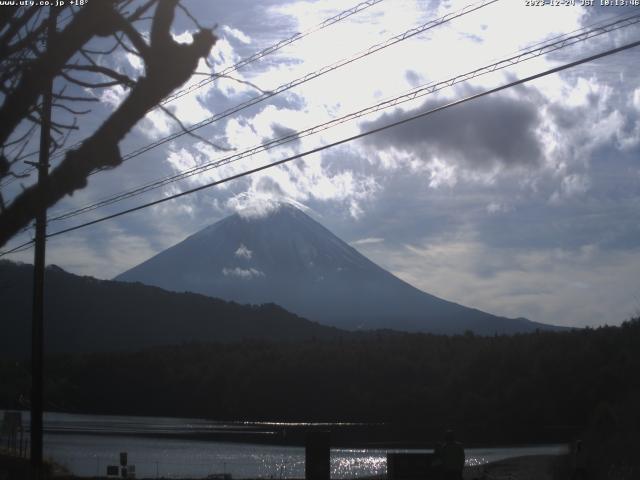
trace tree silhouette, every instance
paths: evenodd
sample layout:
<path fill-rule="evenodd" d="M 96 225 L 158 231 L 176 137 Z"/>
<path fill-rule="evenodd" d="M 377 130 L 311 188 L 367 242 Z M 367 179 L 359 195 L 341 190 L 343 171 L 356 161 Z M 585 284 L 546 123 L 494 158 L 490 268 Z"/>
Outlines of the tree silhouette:
<path fill-rule="evenodd" d="M 118 143 L 147 113 L 192 76 L 201 58 L 206 58 L 217 39 L 211 30 L 199 26 L 191 44 L 179 44 L 173 38 L 170 31 L 177 9 L 181 8 L 193 19 L 178 0 L 101 0 L 88 2 L 75 10 L 65 9 L 64 14 L 73 11 L 70 21 L 45 42 L 47 32 L 46 9 L 37 7 L 0 8 L 0 181 L 26 175 L 18 169 L 26 156 L 25 151 L 41 123 L 42 95 L 51 78 L 57 80 L 52 105 L 72 120 L 65 123 L 52 121 L 52 152 L 60 151 L 71 131 L 78 129 L 76 117 L 90 112 L 77 106 L 97 101 L 97 96 L 77 95 L 68 92 L 80 86 L 84 91 L 119 86 L 128 90 L 128 95 L 103 123 L 77 146 L 66 151 L 57 165 L 50 173 L 45 187 L 33 185 L 19 193 L 8 206 L 0 198 L 0 247 L 35 218 L 41 193 L 47 208 L 86 185 L 88 176 L 96 170 L 114 168 L 123 163 Z M 144 64 L 144 74 L 134 79 L 112 67 L 107 60 L 119 51 L 138 56 Z M 90 49 L 88 43 L 97 39 L 100 45 L 99 49 Z M 151 20 L 150 32 L 145 35 L 144 24 Z"/>

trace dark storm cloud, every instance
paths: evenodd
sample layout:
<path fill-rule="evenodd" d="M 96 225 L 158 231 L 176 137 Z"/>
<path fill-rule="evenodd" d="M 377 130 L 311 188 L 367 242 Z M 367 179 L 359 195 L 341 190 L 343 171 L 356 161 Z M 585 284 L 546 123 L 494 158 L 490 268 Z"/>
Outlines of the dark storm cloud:
<path fill-rule="evenodd" d="M 294 138 L 293 143 L 297 145 L 299 142 L 299 136 L 296 130 L 290 128 L 278 123 L 272 123 L 271 126 L 273 133 L 273 138 L 281 138 L 291 136 Z M 271 140 L 268 138 L 263 139 L 266 141 Z"/>
<path fill-rule="evenodd" d="M 560 105 L 554 105 L 549 108 L 549 110 L 557 126 L 564 131 L 575 128 L 578 125 L 583 124 L 585 116 L 584 115 L 585 113 L 583 108 L 570 108 Z"/>
<path fill-rule="evenodd" d="M 631 6 L 615 5 L 613 1 L 611 5 L 601 5 L 599 0 L 590 7 L 585 9 L 586 14 L 583 23 L 588 25 L 589 24 L 605 19 L 637 13 L 637 7 Z"/>
<path fill-rule="evenodd" d="M 447 161 L 459 163 L 474 169 L 487 169 L 499 165 L 507 167 L 534 167 L 540 165 L 542 158 L 541 146 L 536 134 L 536 129 L 540 121 L 537 103 L 528 98 L 515 98 L 499 95 L 483 98 L 433 114 L 365 138 L 366 142 L 375 147 L 381 149 L 392 147 L 415 155 L 425 160 L 435 155 Z M 430 110 L 443 104 L 443 102 L 429 100 L 414 111 L 406 113 L 399 111 L 385 114 L 379 119 L 373 122 L 365 122 L 361 125 L 363 130 L 373 129 L 399 120 L 413 114 Z"/>

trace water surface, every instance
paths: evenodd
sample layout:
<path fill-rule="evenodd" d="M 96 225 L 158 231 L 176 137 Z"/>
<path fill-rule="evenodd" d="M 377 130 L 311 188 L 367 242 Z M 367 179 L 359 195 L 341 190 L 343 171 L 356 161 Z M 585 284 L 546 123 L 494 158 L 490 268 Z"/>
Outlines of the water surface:
<path fill-rule="evenodd" d="M 184 436 L 205 436 L 213 432 L 235 432 L 252 431 L 256 424 L 214 422 L 205 420 L 155 417 L 111 416 L 46 413 L 44 419 L 45 428 L 44 445 L 45 456 L 64 466 L 72 473 L 79 476 L 105 476 L 107 465 L 119 465 L 119 452 L 127 452 L 129 465 L 135 465 L 137 478 L 205 478 L 209 475 L 227 473 L 236 478 L 304 478 L 304 447 L 298 447 L 188 439 Z M 363 476 L 382 475 L 386 473 L 386 456 L 388 452 L 427 452 L 431 450 L 406 450 L 367 448 L 357 449 L 337 448 L 331 450 L 331 478 L 351 478 Z M 466 448 L 467 465 L 478 465 L 497 460 L 524 455 L 567 453 L 566 445 L 536 445 L 536 446 L 492 448 Z M 264 424 L 265 435 L 269 432 L 268 424 Z M 24 418 L 27 424 L 28 414 Z"/>

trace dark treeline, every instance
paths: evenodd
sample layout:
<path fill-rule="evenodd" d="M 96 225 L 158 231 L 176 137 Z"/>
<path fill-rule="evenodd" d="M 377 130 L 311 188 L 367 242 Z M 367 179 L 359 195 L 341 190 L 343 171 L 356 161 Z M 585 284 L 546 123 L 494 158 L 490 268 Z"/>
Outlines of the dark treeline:
<path fill-rule="evenodd" d="M 171 292 L 138 283 L 113 282 L 74 275 L 54 266 L 46 268 L 45 309 L 46 313 L 45 348 L 48 353 L 69 353 L 135 351 L 154 346 L 199 342 L 236 342 L 249 338 L 271 341 L 298 341 L 311 338 L 331 338 L 348 335 L 347 332 L 306 320 L 273 304 L 255 306 L 238 304 L 196 294 Z M 0 358 L 20 359 L 29 356 L 31 341 L 30 337 L 33 266 L 0 260 Z"/>
<path fill-rule="evenodd" d="M 157 347 L 134 353 L 110 353 L 49 356 L 46 362 L 46 400 L 50 410 L 96 413 L 197 417 L 225 420 L 332 421 L 389 422 L 398 425 L 423 425 L 435 432 L 452 425 L 473 441 L 496 442 L 567 440 L 590 429 L 606 431 L 640 431 L 638 405 L 640 401 L 640 319 L 619 326 L 563 332 L 543 332 L 512 336 L 478 337 L 471 334 L 451 337 L 387 332 L 363 333 L 357 338 L 289 343 L 248 342 L 229 344 L 194 344 L 172 347 Z M 20 396 L 29 397 L 28 364 L 5 361 L 0 364 L 0 407 L 17 408 Z"/>

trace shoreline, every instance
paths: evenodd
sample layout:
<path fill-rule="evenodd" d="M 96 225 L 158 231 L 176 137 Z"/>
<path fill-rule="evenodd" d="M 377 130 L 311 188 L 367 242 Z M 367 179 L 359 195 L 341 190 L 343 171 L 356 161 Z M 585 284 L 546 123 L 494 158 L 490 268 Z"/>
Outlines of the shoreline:
<path fill-rule="evenodd" d="M 44 435 L 115 437 L 125 437 L 142 439 L 175 440 L 184 440 L 249 445 L 291 447 L 305 448 L 307 433 L 315 430 L 297 429 L 288 430 L 284 435 L 282 431 L 265 431 L 259 430 L 206 432 L 208 433 L 169 433 L 163 432 L 97 431 L 63 429 L 65 430 L 45 429 Z M 361 448 L 381 450 L 432 450 L 442 439 L 429 439 L 406 438 L 392 436 L 370 439 L 370 432 L 346 432 L 333 429 L 329 429 L 331 434 L 331 449 L 344 449 Z M 463 442 L 463 448 L 468 449 L 477 449 L 524 448 L 553 445 L 569 445 L 570 441 L 531 441 L 529 442 Z"/>
<path fill-rule="evenodd" d="M 404 422 L 335 422 L 239 420 L 228 420 L 115 413 L 97 413 L 54 411 L 46 411 L 44 421 L 44 434 L 79 435 L 85 433 L 90 435 L 228 442 L 288 446 L 304 446 L 307 434 L 316 431 L 331 432 L 331 445 L 338 448 L 431 449 L 439 442 L 446 428 L 436 424 L 415 424 Z M 574 439 L 577 428 L 573 426 L 546 427 L 547 433 L 543 434 L 528 431 L 516 436 L 492 435 L 485 427 L 468 426 L 457 429 L 456 434 L 467 448 L 493 448 L 555 444 L 568 444 Z M 25 428 L 28 429 L 29 411 L 19 410 L 25 420 Z M 140 428 L 141 424 L 147 423 L 151 428 Z M 64 424 L 72 421 L 70 427 Z"/>
<path fill-rule="evenodd" d="M 563 454 L 561 455 L 532 455 L 513 457 L 477 465 L 465 466 L 463 473 L 463 480 L 557 480 L 568 477 L 569 469 L 569 455 Z M 27 459 L 22 459 L 0 455 L 0 474 L 9 474 L 7 478 L 14 478 L 11 474 L 20 474 L 25 473 L 29 463 Z M 61 467 L 55 464 L 49 465 L 53 473 L 49 478 L 54 478 L 60 480 L 76 480 L 80 479 L 103 480 L 109 480 L 107 476 L 90 476 L 82 477 L 69 474 Z M 386 475 L 348 477 L 342 480 L 387 480 Z M 263 480 L 268 477 L 229 477 L 229 480 Z M 207 477 L 182 477 L 174 480 L 201 480 Z M 304 480 L 304 478 L 287 477 L 286 480 Z M 144 480 L 158 477 L 137 477 Z"/>
<path fill-rule="evenodd" d="M 569 478 L 569 455 L 565 454 L 563 455 L 533 455 L 514 457 L 496 461 L 481 465 L 464 467 L 463 475 L 464 480 L 486 479 L 497 480 L 555 480 Z"/>

